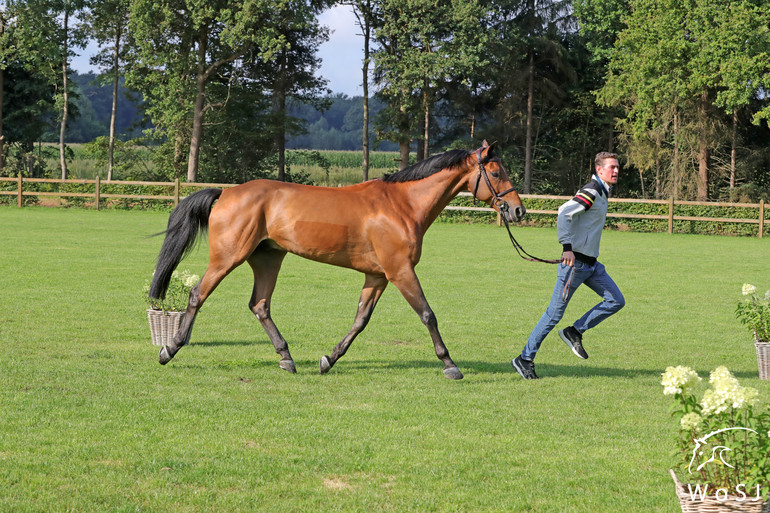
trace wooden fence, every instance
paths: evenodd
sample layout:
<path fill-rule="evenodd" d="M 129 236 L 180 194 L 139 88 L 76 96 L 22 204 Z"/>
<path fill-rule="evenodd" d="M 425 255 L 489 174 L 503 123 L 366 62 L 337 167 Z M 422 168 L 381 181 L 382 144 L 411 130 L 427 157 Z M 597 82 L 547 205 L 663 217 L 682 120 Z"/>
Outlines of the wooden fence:
<path fill-rule="evenodd" d="M 183 183 L 178 179 L 172 182 L 109 181 L 104 183 L 98 177 L 94 180 L 59 180 L 27 178 L 20 177 L 0 177 L 0 182 L 16 182 L 16 190 L 0 190 L 0 195 L 16 196 L 18 206 L 22 208 L 24 196 L 44 197 L 49 196 L 64 198 L 70 197 L 81 198 L 92 198 L 96 209 L 99 209 L 104 200 L 115 199 L 172 201 L 176 206 L 183 197 L 180 192 L 182 188 L 206 187 L 229 188 L 238 184 Z M 668 205 L 668 215 L 656 214 L 640 214 L 617 212 L 609 212 L 607 217 L 616 218 L 668 221 L 668 233 L 673 233 L 674 221 L 692 221 L 726 223 L 742 223 L 758 225 L 757 236 L 762 238 L 764 234 L 764 225 L 770 221 L 765 219 L 765 207 L 764 200 L 757 204 L 741 203 L 675 201 L 672 197 L 667 200 L 650 200 L 611 198 L 610 203 L 624 203 Z M 690 205 L 714 207 L 726 207 L 758 209 L 758 216 L 754 218 L 740 218 L 706 217 L 675 215 L 675 205 Z M 160 186 L 173 187 L 173 195 L 137 195 L 106 193 L 101 192 L 102 183 L 113 185 Z M 47 192 L 32 190 L 24 190 L 24 185 L 34 183 L 63 184 L 94 184 L 94 192 Z M 450 206 L 445 210 L 494 212 L 493 208 L 469 206 Z M 566 196 L 522 195 L 521 199 L 540 199 L 565 201 L 571 198 Z M 557 210 L 544 210 L 528 209 L 529 214 L 557 215 Z M 471 196 L 471 193 L 461 193 L 461 196 Z"/>

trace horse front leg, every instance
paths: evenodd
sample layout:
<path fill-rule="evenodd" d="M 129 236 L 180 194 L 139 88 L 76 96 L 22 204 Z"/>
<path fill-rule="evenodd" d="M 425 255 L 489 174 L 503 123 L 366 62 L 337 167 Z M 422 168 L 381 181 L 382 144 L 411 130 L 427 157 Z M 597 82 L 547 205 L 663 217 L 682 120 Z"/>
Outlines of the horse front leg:
<path fill-rule="evenodd" d="M 341 357 L 345 354 L 351 344 L 358 334 L 362 332 L 366 326 L 377 303 L 389 281 L 382 275 L 375 275 L 367 274 L 363 290 L 359 301 L 357 313 L 354 322 L 353 326 L 346 336 L 335 346 L 331 356 L 326 355 L 321 358 L 319 363 L 321 375 L 327 373 L 337 361 Z"/>
<path fill-rule="evenodd" d="M 431 336 L 437 356 L 444 364 L 443 374 L 449 379 L 459 380 L 463 378 L 463 374 L 451 358 L 438 329 L 437 318 L 427 302 L 420 284 L 413 268 L 409 268 L 388 279 L 396 286 L 427 328 Z"/>

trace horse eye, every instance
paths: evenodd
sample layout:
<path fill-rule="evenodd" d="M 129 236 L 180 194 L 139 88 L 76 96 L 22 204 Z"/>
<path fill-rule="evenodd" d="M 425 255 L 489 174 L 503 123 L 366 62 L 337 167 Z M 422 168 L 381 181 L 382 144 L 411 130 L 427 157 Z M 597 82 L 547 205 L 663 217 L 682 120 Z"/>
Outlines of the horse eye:
<path fill-rule="evenodd" d="M 492 172 L 491 175 L 492 177 L 497 179 L 497 178 L 501 177 L 500 176 L 499 172 Z"/>

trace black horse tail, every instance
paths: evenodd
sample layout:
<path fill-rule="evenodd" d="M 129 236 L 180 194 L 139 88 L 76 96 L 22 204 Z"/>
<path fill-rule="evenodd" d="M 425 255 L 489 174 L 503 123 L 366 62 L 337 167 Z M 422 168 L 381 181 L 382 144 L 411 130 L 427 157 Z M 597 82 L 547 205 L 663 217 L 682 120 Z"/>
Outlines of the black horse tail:
<path fill-rule="evenodd" d="M 194 248 L 196 240 L 200 232 L 204 232 L 208 227 L 208 219 L 213 205 L 222 193 L 222 189 L 204 189 L 184 198 L 172 212 L 169 218 L 167 230 L 156 235 L 166 234 L 158 259 L 149 293 L 149 298 L 164 299 L 169 285 L 172 274 L 184 257 Z"/>

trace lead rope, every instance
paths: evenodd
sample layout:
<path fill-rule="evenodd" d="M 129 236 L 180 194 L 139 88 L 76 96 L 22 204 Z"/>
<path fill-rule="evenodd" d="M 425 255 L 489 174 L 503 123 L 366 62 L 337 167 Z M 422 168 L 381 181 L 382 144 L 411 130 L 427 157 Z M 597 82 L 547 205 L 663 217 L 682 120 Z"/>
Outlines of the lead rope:
<path fill-rule="evenodd" d="M 505 226 L 512 244 L 519 256 L 527 261 L 553 264 L 557 264 L 562 261 L 559 259 L 543 259 L 532 255 L 527 252 L 520 243 L 516 240 L 511 231 L 508 220 L 507 220 L 504 212 L 501 212 L 501 218 Z"/>
<path fill-rule="evenodd" d="M 505 214 L 508 208 L 507 203 L 500 197 L 516 189 L 513 188 L 509 189 L 500 194 L 495 191 L 487 175 L 481 156 L 480 148 L 476 153 L 479 170 L 479 178 L 476 183 L 473 194 L 474 202 L 474 206 L 476 203 L 476 196 L 482 176 L 488 188 L 493 196 L 493 202 L 496 203 L 500 212 L 500 217 L 503 221 L 512 244 L 519 256 L 527 261 L 553 264 L 561 263 L 561 259 L 543 259 L 534 256 L 528 253 L 515 238 L 512 233 L 507 219 Z M 571 285 L 571 276 L 569 282 Z"/>

